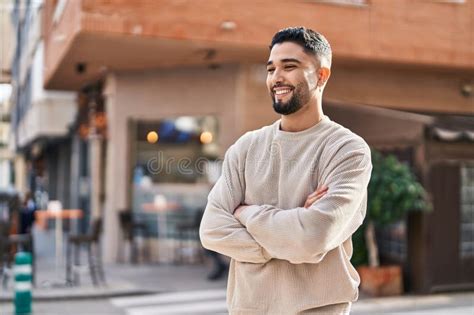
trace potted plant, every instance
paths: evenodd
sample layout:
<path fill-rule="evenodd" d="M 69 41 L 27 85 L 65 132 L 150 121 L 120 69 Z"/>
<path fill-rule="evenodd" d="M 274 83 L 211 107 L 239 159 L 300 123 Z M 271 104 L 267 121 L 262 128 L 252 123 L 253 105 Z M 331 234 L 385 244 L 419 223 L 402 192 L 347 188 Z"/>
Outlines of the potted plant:
<path fill-rule="evenodd" d="M 372 150 L 372 159 L 373 169 L 371 179 L 368 186 L 368 201 L 366 219 L 362 228 L 368 257 L 368 266 L 359 266 L 358 271 L 361 278 L 361 290 L 374 296 L 401 295 L 403 288 L 401 266 L 396 265 L 386 266 L 380 266 L 379 252 L 375 232 L 375 227 L 382 227 L 396 222 L 404 218 L 408 211 L 427 210 L 431 208 L 426 199 L 426 192 L 413 173 L 407 165 L 398 161 L 396 157 L 392 155 L 385 157 L 376 150 Z"/>

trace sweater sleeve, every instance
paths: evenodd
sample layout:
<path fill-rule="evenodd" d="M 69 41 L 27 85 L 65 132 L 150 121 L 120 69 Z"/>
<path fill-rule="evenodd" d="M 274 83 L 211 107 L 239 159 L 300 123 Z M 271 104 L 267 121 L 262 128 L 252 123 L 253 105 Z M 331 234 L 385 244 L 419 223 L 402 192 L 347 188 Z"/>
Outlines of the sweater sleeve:
<path fill-rule="evenodd" d="M 340 245 L 352 235 L 362 223 L 366 213 L 367 197 L 367 186 L 370 178 L 372 167 L 369 147 L 365 144 L 349 150 L 345 150 L 346 153 L 336 155 L 328 164 L 320 186 L 325 186 L 329 188 L 327 194 L 308 208 L 300 207 L 289 209 L 279 209 L 269 205 L 255 205 L 247 208 L 239 214 L 239 219 L 256 241 L 264 247 L 272 257 L 285 260 L 295 264 L 302 263 L 319 263 L 328 252 Z"/>
<path fill-rule="evenodd" d="M 241 140 L 236 143 L 230 147 L 225 156 L 222 168 L 222 174 L 211 191 L 208 197 L 208 202 L 200 226 L 200 236 L 202 244 L 205 248 L 215 251 L 230 257 L 240 262 L 257 263 L 265 263 L 271 259 L 268 254 L 254 239 L 247 230 L 233 215 L 234 210 L 242 203 L 244 195 L 245 183 L 243 173 L 244 158 L 239 158 L 239 154 L 242 154 Z"/>

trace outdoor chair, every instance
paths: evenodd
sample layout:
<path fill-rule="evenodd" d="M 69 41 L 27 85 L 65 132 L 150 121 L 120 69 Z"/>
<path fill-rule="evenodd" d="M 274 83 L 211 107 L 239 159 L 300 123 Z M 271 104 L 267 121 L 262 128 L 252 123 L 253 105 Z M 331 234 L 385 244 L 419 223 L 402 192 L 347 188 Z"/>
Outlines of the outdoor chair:
<path fill-rule="evenodd" d="M 185 256 L 189 258 L 193 261 L 204 262 L 204 253 L 202 248 L 200 245 L 199 233 L 199 229 L 202 218 L 205 209 L 198 209 L 194 214 L 189 221 L 176 224 L 176 237 L 178 241 L 178 245 L 175 252 L 176 262 L 179 263 L 185 263 Z M 189 251 L 190 255 L 185 255 L 186 251 Z M 197 245 L 198 247 L 189 245 Z"/>
<path fill-rule="evenodd" d="M 130 251 L 130 263 L 137 263 L 139 255 L 139 249 L 136 238 L 136 235 L 139 234 L 146 240 L 149 236 L 149 230 L 145 222 L 139 222 L 135 220 L 133 213 L 130 209 L 126 209 L 119 212 L 119 218 L 120 224 L 124 239 L 129 242 L 131 250 Z M 149 261 L 150 255 L 148 247 L 144 245 L 143 252 L 143 256 L 146 261 Z"/>
<path fill-rule="evenodd" d="M 88 257 L 88 265 L 91 278 L 94 285 L 98 287 L 99 283 L 105 284 L 105 276 L 103 268 L 100 245 L 100 237 L 102 230 L 102 219 L 98 218 L 93 221 L 91 230 L 89 234 L 70 235 L 67 240 L 66 259 L 66 280 L 69 285 L 80 285 L 80 278 L 76 269 L 80 267 L 81 250 L 83 246 L 86 248 Z"/>

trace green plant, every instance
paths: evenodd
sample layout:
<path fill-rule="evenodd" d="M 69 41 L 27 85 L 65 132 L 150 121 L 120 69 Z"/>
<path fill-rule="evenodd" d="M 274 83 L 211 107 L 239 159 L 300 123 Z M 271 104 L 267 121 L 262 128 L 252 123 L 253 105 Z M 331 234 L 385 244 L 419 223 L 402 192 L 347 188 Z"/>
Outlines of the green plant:
<path fill-rule="evenodd" d="M 368 254 L 369 265 L 376 268 L 380 264 L 375 234 L 375 226 L 383 226 L 395 222 L 404 218 L 408 211 L 419 211 L 432 209 L 427 201 L 426 192 L 413 173 L 407 165 L 401 162 L 394 155 L 384 156 L 372 148 L 372 161 L 373 167 L 371 179 L 368 186 L 368 199 L 366 219 L 363 228 Z"/>
<path fill-rule="evenodd" d="M 368 264 L 368 257 L 367 248 L 365 240 L 365 226 L 363 225 L 354 233 L 352 237 L 353 247 L 353 254 L 351 259 L 351 263 L 355 266 L 366 265 Z"/>

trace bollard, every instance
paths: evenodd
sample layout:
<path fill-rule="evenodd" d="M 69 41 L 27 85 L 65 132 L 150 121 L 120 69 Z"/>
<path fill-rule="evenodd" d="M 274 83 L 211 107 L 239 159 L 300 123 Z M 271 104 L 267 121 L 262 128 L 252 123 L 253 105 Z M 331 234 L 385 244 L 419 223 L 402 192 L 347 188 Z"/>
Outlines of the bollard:
<path fill-rule="evenodd" d="M 20 252 L 15 255 L 14 278 L 15 276 L 15 294 L 14 298 L 15 314 L 20 315 L 31 314 L 32 310 L 32 255 L 27 252 Z"/>

